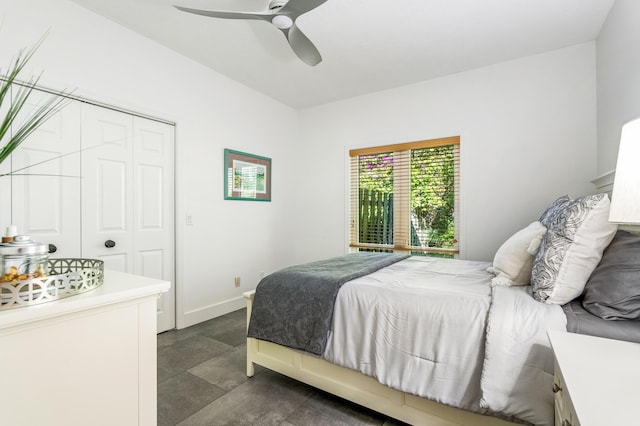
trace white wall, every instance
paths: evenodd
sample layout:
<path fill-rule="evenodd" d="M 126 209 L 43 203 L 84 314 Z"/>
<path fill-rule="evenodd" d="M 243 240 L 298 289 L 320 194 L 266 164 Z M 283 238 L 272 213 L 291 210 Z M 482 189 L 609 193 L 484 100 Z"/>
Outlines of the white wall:
<path fill-rule="evenodd" d="M 640 26 L 638 20 L 640 16 L 640 2 L 636 0 L 616 0 L 597 40 L 597 52 L 598 144 L 598 174 L 602 174 L 616 168 L 617 153 L 622 125 L 632 119 L 640 117 Z"/>
<path fill-rule="evenodd" d="M 297 219 L 296 261 L 304 261 L 343 253 L 347 244 L 345 166 L 347 149 L 461 135 L 462 210 L 461 243 L 462 257 L 479 260 L 491 260 L 497 248 L 512 233 L 538 218 L 546 205 L 564 193 L 575 196 L 593 192 L 595 188 L 588 182 L 596 176 L 596 152 L 595 43 L 591 42 L 539 55 L 453 75 L 401 88 L 368 95 L 301 111 L 302 145 L 298 162 Z"/>
<path fill-rule="evenodd" d="M 66 0 L 0 0 L 0 65 L 4 70 L 19 48 L 32 45 L 49 29 L 49 34 L 30 64 L 36 73 L 44 70 L 42 82 L 47 87 L 75 89 L 76 94 L 176 122 L 176 228 L 178 311 L 178 326 L 185 326 L 245 306 L 240 292 L 256 287 L 259 271 L 270 272 L 288 263 L 288 208 L 291 183 L 288 177 L 294 160 L 289 147 L 298 137 L 298 112 L 127 30 Z M 223 148 L 230 148 L 273 158 L 273 199 L 272 203 L 223 201 Z M 236 274 L 242 277 L 242 286 L 237 290 L 233 284 Z M 194 226 L 185 226 L 186 213 L 193 215 Z"/>

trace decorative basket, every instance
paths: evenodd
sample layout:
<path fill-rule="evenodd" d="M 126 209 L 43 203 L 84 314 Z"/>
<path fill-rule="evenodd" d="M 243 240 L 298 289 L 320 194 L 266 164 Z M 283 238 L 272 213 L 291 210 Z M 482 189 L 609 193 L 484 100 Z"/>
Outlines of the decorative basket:
<path fill-rule="evenodd" d="M 89 291 L 103 285 L 104 269 L 103 261 L 94 259 L 62 258 L 58 259 L 48 259 L 49 275 L 37 278 L 0 283 L 0 310 L 4 310 L 34 305 L 57 300 Z"/>

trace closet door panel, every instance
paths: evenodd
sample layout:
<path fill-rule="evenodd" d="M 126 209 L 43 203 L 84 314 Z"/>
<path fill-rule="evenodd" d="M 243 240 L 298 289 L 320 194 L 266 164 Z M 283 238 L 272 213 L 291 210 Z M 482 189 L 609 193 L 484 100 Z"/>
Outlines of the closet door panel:
<path fill-rule="evenodd" d="M 133 167 L 132 162 L 133 154 L 133 120 L 131 115 L 83 103 L 82 108 L 82 207 L 83 211 L 82 234 L 82 257 L 103 259 L 106 268 L 133 273 L 133 260 L 131 255 L 133 244 L 132 237 L 133 215 Z"/>
<path fill-rule="evenodd" d="M 140 230 L 155 231 L 162 229 L 165 223 L 163 208 L 163 168 L 155 165 L 140 165 L 138 171 L 140 191 L 138 195 L 140 196 L 139 203 L 140 212 L 139 213 L 139 226 Z"/>
<path fill-rule="evenodd" d="M 174 283 L 174 171 L 174 126 L 134 116 L 134 133 L 135 137 L 134 152 L 135 185 L 134 208 L 134 257 L 135 273 L 153 278 L 162 279 Z M 175 327 L 175 301 L 174 290 L 161 295 L 158 301 L 158 332 Z"/>
<path fill-rule="evenodd" d="M 123 253 L 122 250 L 118 250 L 118 252 L 114 252 L 114 254 L 103 254 L 99 256 L 91 257 L 94 258 L 98 258 L 104 262 L 104 268 L 107 269 L 119 271 L 125 271 L 129 263 L 130 265 L 130 259 L 127 253 Z"/>
<path fill-rule="evenodd" d="M 165 263 L 165 250 L 149 250 L 147 251 L 142 251 L 138 253 L 138 257 L 140 264 L 141 275 L 148 277 L 152 277 L 152 276 L 157 274 L 157 271 L 161 271 L 164 267 Z"/>
<path fill-rule="evenodd" d="M 18 233 L 29 235 L 34 240 L 55 245 L 56 250 L 51 257 L 80 257 L 81 231 L 79 225 L 81 216 L 80 197 L 80 108 L 79 102 L 72 101 L 38 128 L 12 153 L 11 164 L 12 175 L 11 180 L 11 222 L 17 226 Z M 31 113 L 43 98 L 52 96 L 34 90 L 24 111 Z"/>
<path fill-rule="evenodd" d="M 127 180 L 126 182 L 128 164 L 124 161 L 117 161 L 99 158 L 95 160 L 95 178 L 96 204 L 96 211 L 97 217 L 96 230 L 103 233 L 114 232 L 126 232 L 127 228 L 127 208 L 129 207 L 127 201 Z"/>

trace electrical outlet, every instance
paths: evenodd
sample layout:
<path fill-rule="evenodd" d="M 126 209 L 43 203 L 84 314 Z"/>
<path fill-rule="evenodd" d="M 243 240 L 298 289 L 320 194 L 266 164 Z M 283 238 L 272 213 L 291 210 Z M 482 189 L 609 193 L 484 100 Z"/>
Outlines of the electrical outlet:
<path fill-rule="evenodd" d="M 186 217 L 186 225 L 192 226 L 193 224 L 193 216 L 191 214 L 187 214 Z"/>
<path fill-rule="evenodd" d="M 236 276 L 234 279 L 235 288 L 236 287 L 240 287 L 241 280 L 240 276 Z"/>

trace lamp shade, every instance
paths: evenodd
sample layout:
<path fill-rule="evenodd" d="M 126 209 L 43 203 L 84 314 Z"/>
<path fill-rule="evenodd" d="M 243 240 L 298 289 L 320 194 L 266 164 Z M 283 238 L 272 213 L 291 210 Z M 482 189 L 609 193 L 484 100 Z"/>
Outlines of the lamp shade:
<path fill-rule="evenodd" d="M 626 224 L 640 224 L 640 118 L 639 118 L 625 124 L 622 129 L 615 175 L 609 219 L 610 222 Z"/>

